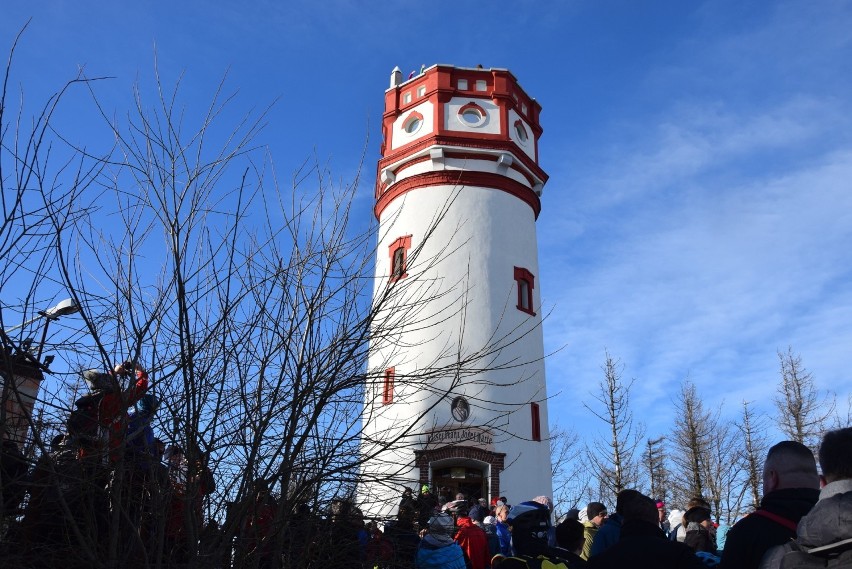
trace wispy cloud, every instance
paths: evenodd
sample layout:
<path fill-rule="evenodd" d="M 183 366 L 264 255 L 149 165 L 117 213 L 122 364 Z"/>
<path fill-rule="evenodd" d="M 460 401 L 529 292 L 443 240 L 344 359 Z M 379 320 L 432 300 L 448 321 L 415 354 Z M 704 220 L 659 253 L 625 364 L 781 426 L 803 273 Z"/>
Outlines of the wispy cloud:
<path fill-rule="evenodd" d="M 601 376 L 604 348 L 625 362 L 625 376 L 637 378 L 635 403 L 657 432 L 671 427 L 671 414 L 648 413 L 653 409 L 668 408 L 680 381 L 689 376 L 713 405 L 726 398 L 734 415 L 742 398 L 768 404 L 778 376 L 775 350 L 791 345 L 809 362 L 819 384 L 844 392 L 852 391 L 852 381 L 844 362 L 852 337 L 848 324 L 852 306 L 852 254 L 852 145 L 849 98 L 838 97 L 836 84 L 787 82 L 768 75 L 778 90 L 769 101 L 753 100 L 749 105 L 735 97 L 738 76 L 759 82 L 764 64 L 793 74 L 822 57 L 835 57 L 849 44 L 825 31 L 820 42 L 788 64 L 780 64 L 760 45 L 784 43 L 784 36 L 812 25 L 837 32 L 838 28 L 825 20 L 797 22 L 786 4 L 755 31 L 720 37 L 701 48 L 707 59 L 695 54 L 689 74 L 701 74 L 701 64 L 718 80 L 712 92 L 684 92 L 651 116 L 616 117 L 602 128 L 612 139 L 607 152 L 597 153 L 595 162 L 559 171 L 555 177 L 569 178 L 565 191 L 546 193 L 547 214 L 565 219 L 542 227 L 543 286 L 546 299 L 556 305 L 556 315 L 545 326 L 550 347 L 567 346 L 548 363 L 552 390 L 564 390 L 564 402 L 584 398 Z M 648 89 L 663 89 L 681 74 L 666 64 L 648 70 Z M 722 77 L 723 64 L 728 64 L 731 78 Z M 825 75 L 807 70 L 808 78 Z"/>

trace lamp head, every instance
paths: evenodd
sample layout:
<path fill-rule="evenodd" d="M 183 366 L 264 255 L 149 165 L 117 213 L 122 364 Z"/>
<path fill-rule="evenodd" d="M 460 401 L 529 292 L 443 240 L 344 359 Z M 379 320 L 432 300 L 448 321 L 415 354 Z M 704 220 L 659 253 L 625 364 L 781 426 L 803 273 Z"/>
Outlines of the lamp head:
<path fill-rule="evenodd" d="M 79 312 L 80 308 L 74 299 L 70 298 L 60 302 L 55 306 L 49 309 L 44 312 L 45 317 L 51 320 L 55 320 L 62 316 L 73 314 Z"/>

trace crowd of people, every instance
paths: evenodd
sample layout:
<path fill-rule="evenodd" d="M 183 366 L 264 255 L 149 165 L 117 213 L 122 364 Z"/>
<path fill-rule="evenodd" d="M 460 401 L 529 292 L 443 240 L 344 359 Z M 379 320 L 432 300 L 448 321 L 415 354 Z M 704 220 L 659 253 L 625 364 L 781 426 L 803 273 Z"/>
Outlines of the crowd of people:
<path fill-rule="evenodd" d="M 852 568 L 852 427 L 826 432 L 818 453 L 821 474 L 812 451 L 796 441 L 781 441 L 768 451 L 763 470 L 764 495 L 759 508 L 729 528 L 714 522 L 711 505 L 701 497 L 691 499 L 684 510 L 667 511 L 666 504 L 629 488 L 616 495 L 615 512 L 610 515 L 605 503 L 594 501 L 581 510 L 571 510 L 555 527 L 551 525 L 551 500 L 543 496 L 510 507 L 505 497 L 492 500 L 465 500 L 463 495 L 435 498 L 426 485 L 417 499 L 406 489 L 399 506 L 401 520 L 416 515 L 421 527 L 414 558 L 416 569 L 556 568 L 569 569 L 584 567 L 607 569 L 638 567 L 650 569 L 716 567 L 727 569 L 785 569 L 819 567 Z M 367 559 L 367 567 L 381 566 L 380 560 Z"/>
<path fill-rule="evenodd" d="M 93 566 L 108 555 L 121 558 L 144 558 L 151 550 L 160 550 L 163 560 L 179 562 L 187 558 L 197 536 L 188 535 L 186 519 L 202 520 L 202 498 L 214 490 L 214 481 L 207 456 L 197 445 L 166 445 L 155 436 L 151 425 L 159 406 L 159 400 L 149 392 L 149 374 L 140 366 L 125 361 L 107 372 L 89 370 L 82 373 L 89 392 L 77 399 L 65 422 L 63 431 L 55 435 L 31 468 L 15 442 L 4 439 L 2 461 L 3 523 L 2 535 L 3 556 L 32 567 L 74 566 L 74 561 Z"/>
<path fill-rule="evenodd" d="M 207 455 L 194 443 L 185 448 L 160 442 L 150 426 L 160 403 L 148 390 L 148 374 L 140 366 L 123 362 L 107 373 L 91 370 L 82 374 L 91 391 L 76 401 L 63 433 L 57 434 L 32 469 L 12 441 L 2 441 L 2 515 L 0 559 L 21 567 L 91 567 L 106 558 L 123 560 L 123 567 L 184 567 L 189 562 L 209 568 L 335 567 L 345 569 L 464 569 L 687 568 L 786 569 L 802 567 L 852 567 L 852 427 L 826 433 L 819 451 L 820 475 L 813 453 L 802 444 L 786 440 L 769 449 L 763 472 L 764 497 L 758 509 L 729 528 L 715 524 L 710 504 L 699 496 L 669 513 L 665 503 L 628 488 L 617 494 L 612 514 L 602 500 L 571 511 L 554 525 L 552 499 L 543 495 L 513 505 L 505 496 L 488 499 L 425 486 L 403 490 L 394 519 L 368 521 L 350 500 L 335 500 L 322 514 L 304 503 L 287 503 L 275 497 L 266 480 L 251 480 L 241 502 L 228 504 L 226 520 L 203 520 L 202 501 L 216 488 Z"/>

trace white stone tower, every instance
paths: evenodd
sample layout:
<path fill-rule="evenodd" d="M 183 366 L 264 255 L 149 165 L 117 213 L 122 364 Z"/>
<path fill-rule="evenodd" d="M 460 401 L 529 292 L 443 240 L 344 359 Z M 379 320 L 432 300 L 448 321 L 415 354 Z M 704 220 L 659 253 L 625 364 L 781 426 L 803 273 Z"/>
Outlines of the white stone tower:
<path fill-rule="evenodd" d="M 358 495 L 361 508 L 369 515 L 395 515 L 403 485 L 419 490 L 423 483 L 476 497 L 506 496 L 512 504 L 551 493 L 548 421 L 535 222 L 540 211 L 540 198 L 547 176 L 538 164 L 540 105 L 523 91 L 514 76 L 507 70 L 434 65 L 405 82 L 396 68 L 384 100 L 382 158 L 379 162 L 374 212 L 380 224 L 374 301 L 380 312 L 371 339 L 369 366 L 371 378 L 366 387 L 361 450 L 364 461 Z"/>

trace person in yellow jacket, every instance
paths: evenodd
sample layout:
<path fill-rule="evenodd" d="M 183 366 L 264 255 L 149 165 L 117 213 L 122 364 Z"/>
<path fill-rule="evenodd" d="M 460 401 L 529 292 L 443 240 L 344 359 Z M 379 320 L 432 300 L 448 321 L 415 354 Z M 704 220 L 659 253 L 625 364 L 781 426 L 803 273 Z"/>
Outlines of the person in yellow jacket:
<path fill-rule="evenodd" d="M 582 559 L 587 560 L 589 559 L 592 546 L 595 536 L 607 517 L 607 510 L 605 505 L 599 502 L 590 502 L 586 509 L 588 520 L 583 522 L 584 530 L 584 536 L 585 540 L 581 556 Z"/>

